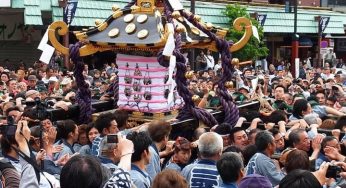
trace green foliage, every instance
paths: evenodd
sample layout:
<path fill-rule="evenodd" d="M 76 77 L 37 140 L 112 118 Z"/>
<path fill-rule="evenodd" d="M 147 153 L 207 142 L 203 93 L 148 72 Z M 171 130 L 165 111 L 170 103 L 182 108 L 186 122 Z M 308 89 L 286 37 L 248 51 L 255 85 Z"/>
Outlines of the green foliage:
<path fill-rule="evenodd" d="M 251 19 L 252 24 L 258 28 L 258 31 L 260 39 L 263 39 L 264 35 L 263 28 L 264 27 L 260 26 L 258 21 L 250 17 L 246 10 L 246 7 L 238 5 L 239 4 L 231 4 L 226 6 L 226 10 L 222 13 L 225 15 L 229 18 L 230 28 L 227 36 L 227 40 L 231 40 L 235 43 L 240 40 L 244 33 L 244 31 L 239 32 L 233 28 L 233 23 L 236 18 L 241 17 L 245 17 Z M 249 41 L 243 48 L 238 51 L 233 53 L 231 57 L 237 58 L 241 61 L 245 61 L 252 60 L 261 59 L 267 56 L 269 52 L 269 50 L 263 42 L 263 41 L 259 42 L 254 36 L 252 36 Z"/>

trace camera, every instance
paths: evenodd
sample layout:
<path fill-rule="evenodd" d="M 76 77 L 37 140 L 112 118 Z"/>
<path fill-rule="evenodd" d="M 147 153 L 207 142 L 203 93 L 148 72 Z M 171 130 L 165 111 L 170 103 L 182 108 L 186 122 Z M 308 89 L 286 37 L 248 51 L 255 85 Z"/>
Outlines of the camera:
<path fill-rule="evenodd" d="M 108 134 L 107 137 L 107 143 L 118 143 L 119 139 L 118 141 L 118 135 L 114 134 Z"/>
<path fill-rule="evenodd" d="M 340 177 L 340 172 L 342 171 L 341 167 L 333 165 L 330 165 L 327 170 L 326 177 L 328 178 L 332 178 L 336 179 L 336 178 Z"/>
<path fill-rule="evenodd" d="M 14 121 L 14 117 L 12 116 L 8 116 L 7 119 L 7 125 L 4 125 L 0 126 L 0 133 L 3 135 L 7 137 L 15 136 L 16 129 L 16 125 Z"/>

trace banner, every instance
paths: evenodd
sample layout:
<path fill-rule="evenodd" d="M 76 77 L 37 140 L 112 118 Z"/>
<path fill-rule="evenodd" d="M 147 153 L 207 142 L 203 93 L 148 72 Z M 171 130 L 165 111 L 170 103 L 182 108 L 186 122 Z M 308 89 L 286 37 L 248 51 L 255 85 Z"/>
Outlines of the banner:
<path fill-rule="evenodd" d="M 78 0 L 68 0 L 67 6 L 64 8 L 63 13 L 63 20 L 66 24 L 70 25 L 71 24 L 75 14 L 77 8 Z"/>

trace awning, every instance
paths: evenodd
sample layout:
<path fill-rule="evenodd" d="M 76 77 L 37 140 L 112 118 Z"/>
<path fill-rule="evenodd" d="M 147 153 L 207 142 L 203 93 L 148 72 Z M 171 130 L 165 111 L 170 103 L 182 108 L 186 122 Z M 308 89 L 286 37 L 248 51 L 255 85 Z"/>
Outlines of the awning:
<path fill-rule="evenodd" d="M 331 17 L 328 25 L 324 32 L 324 33 L 337 34 L 344 34 L 345 32 L 344 28 L 344 24 L 346 24 L 346 14 L 341 13 L 327 10 L 305 9 L 298 9 L 297 22 L 297 33 L 318 33 L 318 22 L 314 20 L 316 16 L 327 17 Z M 257 12 L 259 14 L 266 14 L 267 16 L 266 20 L 264 24 L 264 33 L 294 33 L 294 13 L 285 13 L 284 7 L 267 7 L 249 6 L 247 10 L 251 13 Z"/>

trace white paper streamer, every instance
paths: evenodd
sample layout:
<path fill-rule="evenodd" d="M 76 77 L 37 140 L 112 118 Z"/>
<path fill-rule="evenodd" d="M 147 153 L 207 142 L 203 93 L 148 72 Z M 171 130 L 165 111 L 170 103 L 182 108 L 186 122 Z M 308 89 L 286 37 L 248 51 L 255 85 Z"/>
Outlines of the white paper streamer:
<path fill-rule="evenodd" d="M 182 4 L 181 4 L 180 0 L 168 0 L 169 2 L 169 3 L 173 9 L 174 10 L 183 10 L 184 9 Z"/>
<path fill-rule="evenodd" d="M 174 89 L 176 85 L 175 81 L 173 79 L 173 73 L 176 66 L 176 58 L 173 54 L 170 58 L 169 71 L 168 69 L 169 73 L 168 71 L 169 78 L 167 82 L 167 84 L 171 84 L 170 88 L 170 92 L 167 99 L 168 106 L 171 106 L 174 102 L 174 97 L 173 95 Z"/>
<path fill-rule="evenodd" d="M 257 27 L 256 26 L 252 26 L 253 35 L 260 43 L 260 39 Z"/>

